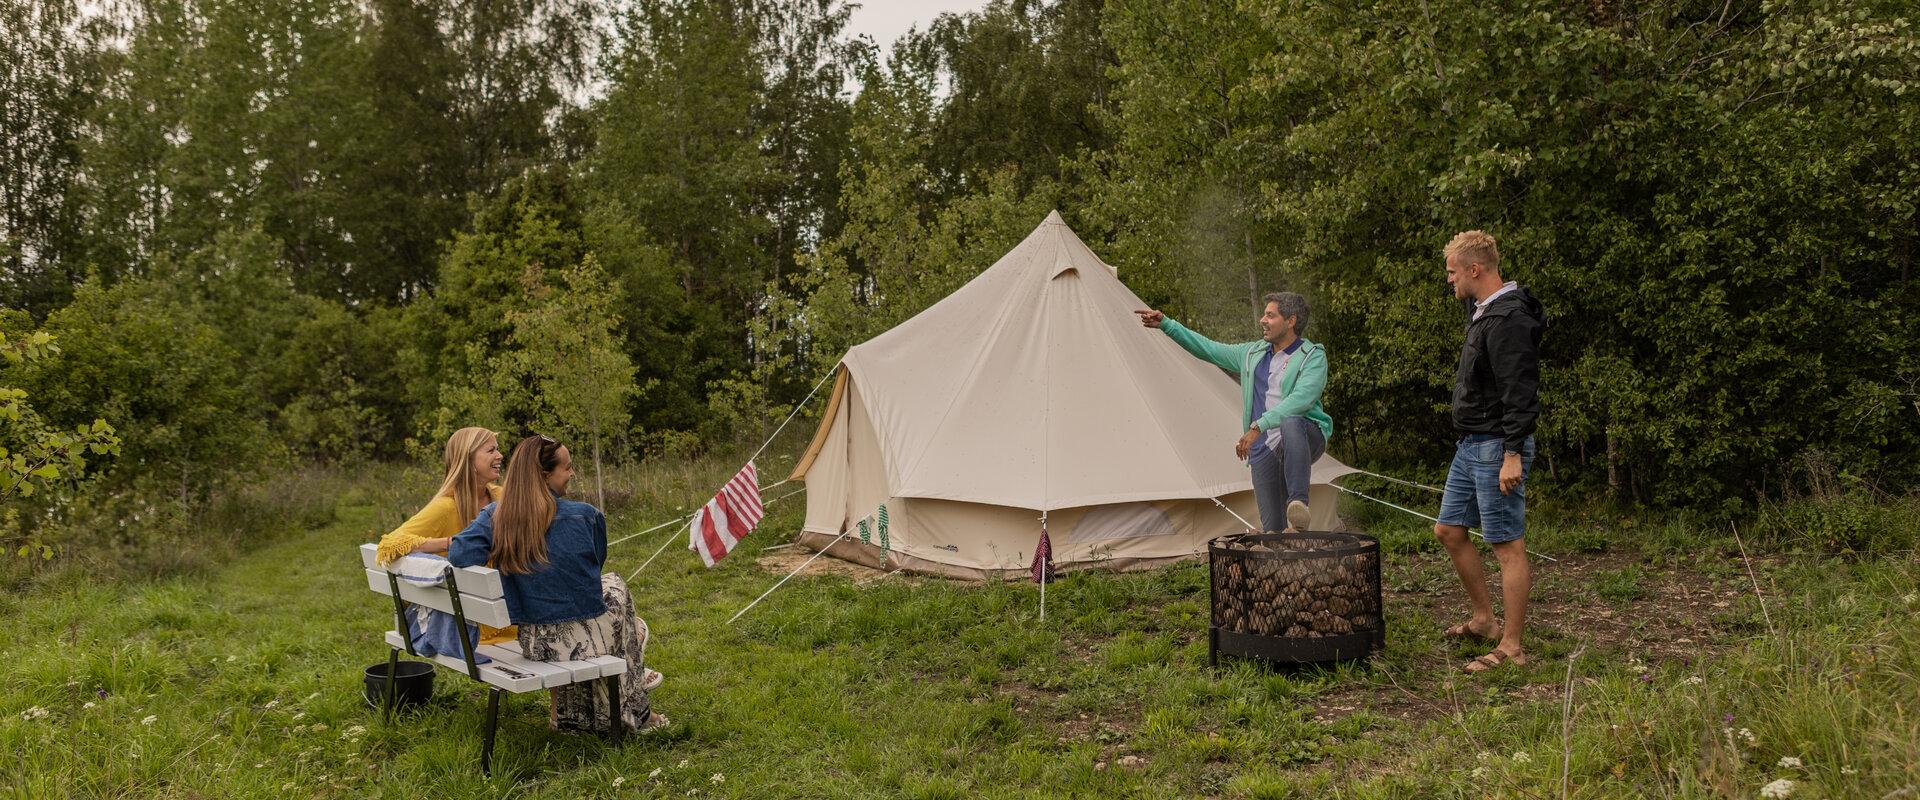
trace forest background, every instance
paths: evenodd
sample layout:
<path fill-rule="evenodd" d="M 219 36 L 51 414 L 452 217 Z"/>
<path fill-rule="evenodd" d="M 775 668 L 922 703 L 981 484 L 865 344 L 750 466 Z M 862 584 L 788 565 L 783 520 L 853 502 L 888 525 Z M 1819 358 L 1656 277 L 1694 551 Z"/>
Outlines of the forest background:
<path fill-rule="evenodd" d="M 1540 489 L 1569 507 L 1726 520 L 1774 508 L 1829 550 L 1871 549 L 1889 498 L 1912 492 L 1920 472 L 1920 35 L 1903 0 L 1229 2 L 1225 0 L 996 0 L 977 13 L 944 16 L 885 49 L 846 32 L 851 6 L 838 0 L 517 0 L 480 4 L 435 0 L 0 0 L 0 530 L 14 579 L 74 555 L 169 570 L 205 520 L 303 465 L 438 460 L 438 442 L 459 425 L 554 432 L 607 463 L 723 452 L 758 443 L 849 347 L 914 314 L 987 267 L 1055 207 L 1141 298 L 1220 340 L 1250 339 L 1257 295 L 1297 290 L 1314 303 L 1308 336 L 1329 346 L 1336 456 L 1408 477 L 1437 478 L 1451 446 L 1446 407 L 1463 316 L 1442 279 L 1440 248 L 1455 231 L 1481 227 L 1501 238 L 1505 272 L 1543 299 L 1553 319 L 1544 347 Z"/>

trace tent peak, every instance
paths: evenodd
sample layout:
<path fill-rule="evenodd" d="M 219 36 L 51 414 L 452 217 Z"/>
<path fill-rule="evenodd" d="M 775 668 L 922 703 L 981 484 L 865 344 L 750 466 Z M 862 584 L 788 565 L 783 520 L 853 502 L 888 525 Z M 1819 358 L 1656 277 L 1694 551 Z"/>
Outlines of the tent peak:
<path fill-rule="evenodd" d="M 1065 225 L 1064 219 L 1058 210 L 1056 209 L 1050 212 L 1043 222 L 1043 224 L 1054 224 Z"/>

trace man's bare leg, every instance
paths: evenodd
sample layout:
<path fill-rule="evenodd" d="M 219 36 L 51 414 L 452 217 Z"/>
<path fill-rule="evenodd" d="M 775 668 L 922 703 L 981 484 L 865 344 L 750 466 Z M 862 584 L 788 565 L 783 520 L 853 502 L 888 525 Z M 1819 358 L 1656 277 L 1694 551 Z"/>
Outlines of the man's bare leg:
<path fill-rule="evenodd" d="M 1466 527 L 1436 523 L 1434 529 L 1436 537 L 1446 549 L 1467 594 L 1471 609 L 1470 621 L 1448 629 L 1449 635 L 1471 634 L 1487 639 L 1493 639 L 1500 633 L 1494 618 L 1481 555 L 1470 539 Z"/>
<path fill-rule="evenodd" d="M 1495 649 L 1511 658 L 1523 658 L 1522 635 L 1526 619 L 1531 586 L 1531 570 L 1523 539 L 1491 545 L 1501 566 L 1505 623 L 1500 640 Z"/>

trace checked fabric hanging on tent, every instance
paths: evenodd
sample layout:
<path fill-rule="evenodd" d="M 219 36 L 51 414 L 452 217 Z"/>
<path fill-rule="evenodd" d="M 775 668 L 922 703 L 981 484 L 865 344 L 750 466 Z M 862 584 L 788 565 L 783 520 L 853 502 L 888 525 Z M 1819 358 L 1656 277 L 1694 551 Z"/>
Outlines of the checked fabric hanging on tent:
<path fill-rule="evenodd" d="M 764 510 L 757 482 L 757 473 L 754 465 L 750 460 L 713 498 L 694 515 L 690 527 L 688 548 L 697 552 L 709 569 L 722 558 L 762 520 Z"/>

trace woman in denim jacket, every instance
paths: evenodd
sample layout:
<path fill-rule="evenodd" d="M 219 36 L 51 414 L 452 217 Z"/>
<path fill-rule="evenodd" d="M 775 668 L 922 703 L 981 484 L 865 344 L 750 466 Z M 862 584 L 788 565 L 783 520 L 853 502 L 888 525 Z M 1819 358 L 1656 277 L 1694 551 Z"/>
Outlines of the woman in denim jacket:
<path fill-rule="evenodd" d="M 543 661 L 567 661 L 602 655 L 622 656 L 629 662 L 628 675 L 642 678 L 620 682 L 621 719 L 628 730 L 651 730 L 667 725 L 666 717 L 650 709 L 649 692 L 660 683 L 660 674 L 643 667 L 648 628 L 637 616 L 626 585 L 617 574 L 603 573 L 608 548 L 605 515 L 592 505 L 563 498 L 574 473 L 568 448 L 547 436 L 533 434 L 519 441 L 509 462 L 500 499 L 487 507 L 450 544 L 447 557 L 455 566 L 487 565 L 499 570 L 510 617 L 519 627 L 518 642 L 527 658 Z M 551 725 L 558 730 L 610 732 L 610 712 L 605 684 L 597 681 L 552 689 Z"/>

